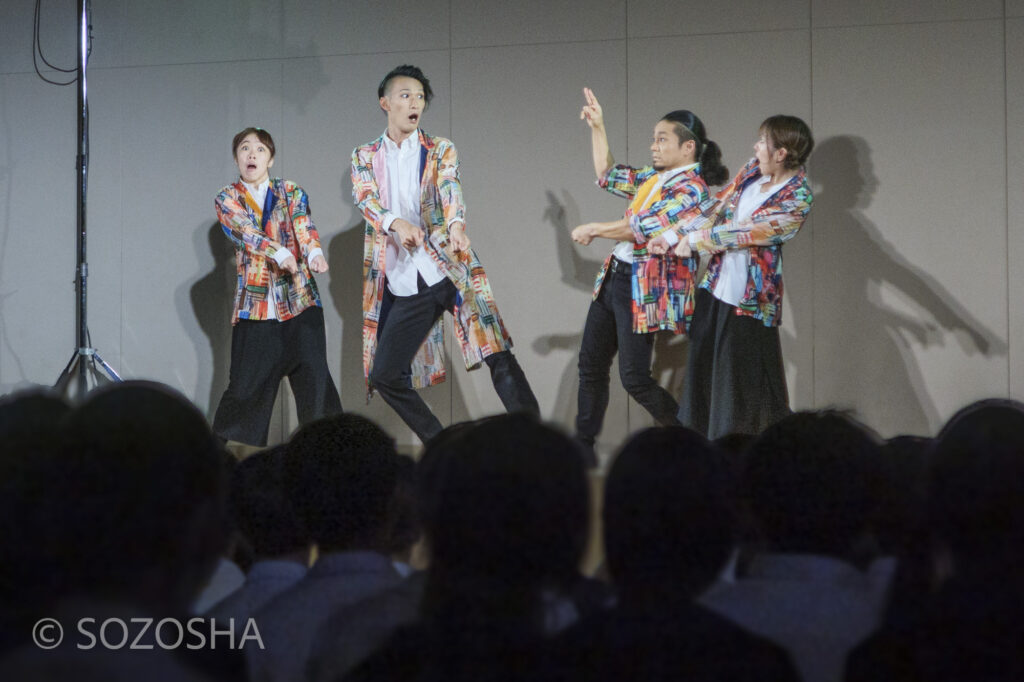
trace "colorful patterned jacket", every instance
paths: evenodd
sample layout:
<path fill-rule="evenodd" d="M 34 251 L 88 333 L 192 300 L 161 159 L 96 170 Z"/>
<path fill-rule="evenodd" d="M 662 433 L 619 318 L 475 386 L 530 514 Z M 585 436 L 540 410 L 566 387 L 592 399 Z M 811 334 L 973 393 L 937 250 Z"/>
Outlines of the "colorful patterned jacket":
<path fill-rule="evenodd" d="M 762 176 L 756 157 L 747 163 L 728 186 L 701 207 L 701 216 L 684 226 L 680 232 L 688 232 L 692 249 L 714 253 L 700 287 L 714 291 L 722 266 L 722 252 L 728 249 L 747 249 L 749 254 L 748 277 L 745 292 L 736 309 L 736 314 L 749 316 L 762 321 L 767 327 L 781 324 L 783 287 L 782 272 L 782 244 L 792 238 L 802 226 L 814 199 L 803 168 L 753 213 L 750 219 L 736 223 L 734 215 L 742 190 Z"/>
<path fill-rule="evenodd" d="M 448 226 L 453 221 L 465 221 L 457 151 L 451 141 L 420 132 L 421 221 L 426 227 L 425 248 L 440 270 L 459 290 L 453 312 L 455 331 L 467 369 L 476 369 L 486 356 L 512 348 L 512 342 L 498 311 L 484 270 L 473 249 L 456 255 L 449 249 Z M 363 269 L 363 356 L 364 374 L 368 380 L 375 356 L 379 328 L 384 325 L 392 297 L 386 286 L 386 246 L 389 235 L 381 228 L 387 212 L 388 188 L 383 136 L 353 151 L 351 165 L 354 201 L 366 220 Z M 438 319 L 412 362 L 412 385 L 418 388 L 442 382 L 445 378 L 443 319 Z"/>
<path fill-rule="evenodd" d="M 625 215 L 634 234 L 633 263 L 631 279 L 633 333 L 642 333 L 669 329 L 678 335 L 687 331 L 693 312 L 694 279 L 699 263 L 696 257 L 682 259 L 673 255 L 653 256 L 647 252 L 646 242 L 662 233 L 699 216 L 699 205 L 708 199 L 709 193 L 698 166 L 669 178 L 660 190 L 661 196 L 645 210 L 635 214 L 632 202 Z M 637 169 L 624 165 L 615 165 L 597 180 L 599 186 L 618 196 L 632 199 L 645 182 L 656 179 L 657 171 L 651 166 Z M 597 277 L 593 295 L 596 299 L 611 259 L 610 254 Z"/>
<path fill-rule="evenodd" d="M 310 307 L 321 305 L 318 289 L 305 259 L 313 249 L 320 248 L 319 235 L 310 217 L 307 196 L 302 188 L 291 182 L 275 178 L 270 181 L 264 208 L 257 205 L 241 181 L 223 188 L 215 199 L 216 212 L 223 230 L 234 243 L 236 251 L 237 283 L 232 318 L 232 326 L 240 319 L 267 320 L 268 292 L 272 285 L 275 291 L 277 319 L 283 321 L 294 317 Z M 298 265 L 298 271 L 294 276 L 279 267 L 273 256 L 281 249 L 290 250 Z"/>

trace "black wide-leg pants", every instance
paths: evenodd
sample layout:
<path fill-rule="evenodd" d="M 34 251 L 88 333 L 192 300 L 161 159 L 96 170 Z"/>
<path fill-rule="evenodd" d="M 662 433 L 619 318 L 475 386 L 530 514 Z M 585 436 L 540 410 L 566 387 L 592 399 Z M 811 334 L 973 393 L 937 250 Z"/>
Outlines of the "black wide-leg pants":
<path fill-rule="evenodd" d="M 270 419 L 281 380 L 287 376 L 295 398 L 298 417 L 301 424 L 342 411 L 341 401 L 327 365 L 323 309 L 314 305 L 295 317 L 285 321 L 269 320 L 257 321 L 239 320 L 233 328 L 229 384 L 221 399 L 214 417 L 213 430 L 221 438 L 257 446 L 266 445 Z"/>
<path fill-rule="evenodd" d="M 714 297 L 707 289 L 699 288 L 696 295 L 695 310 L 689 333 L 689 351 L 679 412 L 679 422 L 713 440 L 734 433 L 757 434 L 775 422 L 791 413 L 788 396 L 778 327 L 766 327 L 761 321 L 748 316 L 736 315 L 734 307 Z"/>

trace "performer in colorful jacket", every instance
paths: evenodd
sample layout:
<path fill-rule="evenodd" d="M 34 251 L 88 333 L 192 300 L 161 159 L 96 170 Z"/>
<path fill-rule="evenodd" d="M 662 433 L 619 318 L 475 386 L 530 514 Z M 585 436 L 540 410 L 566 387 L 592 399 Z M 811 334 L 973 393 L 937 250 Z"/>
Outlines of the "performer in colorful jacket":
<path fill-rule="evenodd" d="M 698 265 L 697 257 L 678 258 L 672 254 L 650 255 L 646 242 L 699 216 L 699 204 L 709 199 L 707 184 L 720 184 L 728 178 L 717 143 L 707 139 L 705 127 L 698 117 L 685 109 L 668 113 L 655 125 L 651 144 L 652 164 L 639 169 L 615 163 L 610 151 L 601 106 L 589 87 L 584 89 L 585 103 L 580 116 L 590 125 L 594 167 L 599 186 L 631 201 L 623 218 L 614 222 L 582 224 L 573 230 L 572 239 L 586 246 L 596 237 L 619 240 L 597 277 L 583 335 L 579 357 L 577 437 L 591 449 L 602 426 L 609 398 L 610 365 L 617 351 L 622 387 L 662 425 L 677 425 L 678 402 L 652 378 L 650 368 L 655 331 L 663 330 L 685 334 L 693 311 L 694 278 Z"/>
<path fill-rule="evenodd" d="M 497 310 L 488 280 L 467 236 L 457 153 L 451 141 L 421 132 L 419 125 L 433 94 L 428 80 L 417 66 L 403 65 L 391 71 L 378 85 L 379 104 L 387 116 L 387 130 L 377 139 L 353 150 L 351 169 L 354 200 L 367 221 L 364 246 L 363 332 L 363 363 L 369 391 L 376 390 L 424 443 L 443 429 L 440 422 L 414 389 L 442 382 L 445 377 L 442 316 L 446 309 L 453 314 L 455 331 L 467 369 L 476 369 L 482 362 L 488 365 L 496 392 L 507 410 L 539 413 L 538 404 L 523 372 L 511 351 L 512 341 Z"/>
<path fill-rule="evenodd" d="M 713 253 L 697 297 L 679 416 L 681 422 L 713 439 L 732 433 L 756 434 L 790 412 L 778 327 L 782 311 L 782 244 L 792 238 L 803 224 L 813 200 L 804 165 L 815 145 L 807 123 L 793 116 L 777 115 L 763 121 L 754 147 L 755 155 L 726 187 L 704 206 L 700 216 L 651 244 L 651 251 L 664 251 L 678 241 L 674 253 L 684 257 L 696 252 Z"/>
<path fill-rule="evenodd" d="M 327 365 L 324 321 L 318 289 L 311 273 L 328 271 L 316 229 L 311 220 L 306 193 L 297 184 L 268 176 L 274 162 L 275 144 L 268 131 L 250 127 L 234 136 L 232 147 L 240 175 L 239 181 L 222 189 L 214 202 L 223 231 L 236 245 L 237 282 L 232 319 L 232 347 L 229 384 L 221 399 L 214 418 L 213 429 L 222 439 L 260 446 L 266 445 L 268 428 L 279 384 L 287 375 L 294 395 L 301 424 L 342 411 L 340 399 Z"/>

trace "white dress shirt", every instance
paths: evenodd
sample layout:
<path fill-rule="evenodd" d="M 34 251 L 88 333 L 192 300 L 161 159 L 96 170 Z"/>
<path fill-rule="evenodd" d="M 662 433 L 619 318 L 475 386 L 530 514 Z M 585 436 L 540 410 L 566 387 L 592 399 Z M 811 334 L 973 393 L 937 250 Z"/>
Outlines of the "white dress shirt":
<path fill-rule="evenodd" d="M 422 229 L 420 198 L 420 146 L 418 133 L 414 132 L 398 145 L 385 133 L 383 146 L 386 165 L 389 213 L 383 220 L 383 227 L 388 233 L 386 256 L 386 277 L 389 290 L 396 296 L 409 296 L 418 293 L 417 273 L 429 287 L 445 278 L 422 244 L 412 251 L 403 246 L 397 233 L 390 228 L 394 220 L 401 218 Z"/>
<path fill-rule="evenodd" d="M 738 306 L 746 290 L 750 257 L 749 248 L 730 249 L 723 253 L 722 266 L 713 293 L 716 298 L 732 306 Z M 763 178 L 749 184 L 743 191 L 739 199 L 734 216 L 734 224 L 746 220 L 774 194 L 787 183 L 788 179 L 769 187 L 770 178 Z"/>

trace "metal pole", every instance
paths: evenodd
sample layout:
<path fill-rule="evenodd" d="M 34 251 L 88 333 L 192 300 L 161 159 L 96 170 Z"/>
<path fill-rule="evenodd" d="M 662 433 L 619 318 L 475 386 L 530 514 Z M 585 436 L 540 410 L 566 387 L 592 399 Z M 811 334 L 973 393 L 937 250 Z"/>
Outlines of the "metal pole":
<path fill-rule="evenodd" d="M 77 273 L 78 313 L 77 311 L 78 332 L 77 345 L 80 353 L 88 347 L 86 293 L 87 264 L 86 257 L 86 230 L 88 175 L 88 133 L 89 129 L 87 91 L 88 29 L 89 22 L 87 0 L 78 0 L 79 20 L 78 51 L 78 137 L 79 143 L 76 168 L 78 174 L 77 197 L 78 255 L 79 269 Z M 83 397 L 87 388 L 87 363 L 80 356 L 78 364 L 79 379 L 77 389 L 79 398 Z"/>
<path fill-rule="evenodd" d="M 87 319 L 87 289 L 86 282 L 88 274 L 86 239 L 86 225 L 89 154 L 89 120 L 88 111 L 87 64 L 90 48 L 90 24 L 91 0 L 78 0 L 78 94 L 77 103 L 78 125 L 78 151 L 76 159 L 77 187 L 77 230 L 78 264 L 76 270 L 77 314 L 77 332 L 76 347 L 71 359 L 57 380 L 56 387 L 63 392 L 67 391 L 77 369 L 78 382 L 73 396 L 78 400 L 83 399 L 88 390 L 90 372 L 95 373 L 97 378 L 118 382 L 122 380 L 107 363 L 103 362 L 89 342 Z M 105 376 L 95 368 L 98 359 Z"/>

